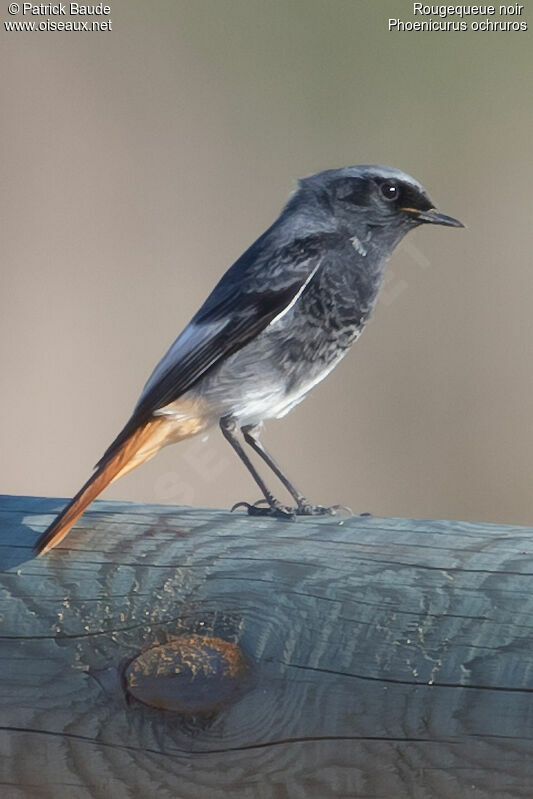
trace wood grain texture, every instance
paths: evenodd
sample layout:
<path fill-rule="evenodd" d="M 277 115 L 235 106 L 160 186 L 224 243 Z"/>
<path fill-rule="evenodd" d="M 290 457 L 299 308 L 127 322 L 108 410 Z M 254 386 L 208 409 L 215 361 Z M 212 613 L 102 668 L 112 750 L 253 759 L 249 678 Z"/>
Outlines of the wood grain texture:
<path fill-rule="evenodd" d="M 0 504 L 0 794 L 7 799 L 25 797 L 88 799 L 156 796 L 162 799 L 348 799 L 519 799 L 533 796 L 533 530 L 465 523 L 372 518 L 265 520 L 219 511 L 97 501 L 55 551 L 34 560 L 30 548 L 64 503 L 50 499 L 3 497 Z M 126 665 L 140 652 L 181 635 L 214 637 L 237 644 L 253 667 L 253 687 L 220 712 L 202 717 L 156 711 L 125 697 L 122 676 Z"/>

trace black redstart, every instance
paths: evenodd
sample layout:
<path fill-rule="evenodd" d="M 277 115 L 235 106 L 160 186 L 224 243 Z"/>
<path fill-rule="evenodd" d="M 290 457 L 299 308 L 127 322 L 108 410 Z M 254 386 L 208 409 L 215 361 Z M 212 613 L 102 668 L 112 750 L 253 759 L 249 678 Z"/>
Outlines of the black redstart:
<path fill-rule="evenodd" d="M 283 417 L 335 367 L 361 333 L 375 305 L 389 255 L 407 232 L 423 223 L 462 227 L 459 221 L 437 212 L 422 185 L 400 170 L 382 166 L 354 166 L 321 172 L 302 180 L 277 219 L 229 269 L 153 371 L 127 424 L 103 455 L 91 477 L 38 540 L 35 551 L 43 554 L 61 541 L 86 508 L 108 484 L 155 455 L 161 447 L 191 437 L 218 423 L 222 432 L 251 473 L 265 498 L 254 505 L 242 503 L 251 515 L 274 515 L 284 517 L 330 513 L 335 509 L 310 504 L 290 482 L 262 445 L 257 432 L 265 419 Z M 252 464 L 237 434 L 241 430 L 246 443 L 266 462 L 294 498 L 295 507 L 284 506 L 274 497 Z"/>

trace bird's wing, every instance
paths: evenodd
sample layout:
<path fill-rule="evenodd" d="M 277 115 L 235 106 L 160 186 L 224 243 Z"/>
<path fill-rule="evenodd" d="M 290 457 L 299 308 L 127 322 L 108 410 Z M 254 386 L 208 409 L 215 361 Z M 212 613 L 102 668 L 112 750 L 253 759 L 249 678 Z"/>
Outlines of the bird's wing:
<path fill-rule="evenodd" d="M 244 254 L 224 276 L 195 316 L 165 355 L 146 384 L 135 411 L 151 414 L 175 400 L 193 386 L 196 381 L 217 363 L 244 346 L 290 305 L 305 288 L 320 266 L 327 244 L 324 236 L 315 236 L 295 241 L 274 251 L 258 242 Z"/>
<path fill-rule="evenodd" d="M 266 232 L 225 274 L 197 313 L 160 361 L 146 384 L 132 416 L 124 429 L 105 454 L 104 459 L 138 426 L 189 390 L 200 377 L 222 360 L 243 347 L 297 299 L 319 269 L 326 251 L 331 244 L 331 233 L 316 234 L 275 247 Z"/>

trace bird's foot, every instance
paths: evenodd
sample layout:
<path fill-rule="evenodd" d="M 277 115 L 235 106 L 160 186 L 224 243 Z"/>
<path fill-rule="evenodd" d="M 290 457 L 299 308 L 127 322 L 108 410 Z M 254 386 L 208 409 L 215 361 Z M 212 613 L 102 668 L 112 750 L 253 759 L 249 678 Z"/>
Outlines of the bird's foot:
<path fill-rule="evenodd" d="M 336 515 L 339 511 L 343 511 L 348 515 L 353 515 L 353 511 L 348 506 L 337 504 L 338 505 L 328 506 L 314 505 L 305 500 L 302 499 L 298 504 L 297 508 L 293 509 L 295 514 L 301 516 L 315 516 Z"/>
<path fill-rule="evenodd" d="M 253 504 L 243 501 L 236 503 L 231 509 L 232 512 L 240 508 L 245 508 L 249 516 L 255 516 L 281 518 L 289 520 L 294 520 L 297 510 L 284 505 L 273 498 L 271 501 L 264 499 L 259 500 Z"/>
<path fill-rule="evenodd" d="M 293 520 L 297 516 L 333 516 L 340 512 L 344 512 L 348 515 L 354 515 L 352 509 L 347 506 L 339 504 L 331 506 L 314 505 L 303 498 L 299 501 L 296 507 L 292 507 L 284 505 L 274 498 L 271 500 L 261 499 L 253 504 L 243 501 L 237 503 L 231 508 L 231 512 L 243 507 L 250 516 L 255 516 L 281 518 Z M 368 516 L 372 514 L 360 514 L 363 516 Z"/>

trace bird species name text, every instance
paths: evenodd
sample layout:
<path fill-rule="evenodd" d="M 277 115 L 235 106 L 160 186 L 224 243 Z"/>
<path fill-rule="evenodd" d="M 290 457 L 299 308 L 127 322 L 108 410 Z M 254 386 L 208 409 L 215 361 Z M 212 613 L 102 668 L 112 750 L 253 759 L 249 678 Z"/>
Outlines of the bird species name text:
<path fill-rule="evenodd" d="M 404 20 L 397 18 L 388 18 L 388 30 L 395 32 L 428 31 L 474 31 L 487 32 L 510 31 L 528 31 L 528 24 L 526 20 L 516 18 L 522 16 L 525 6 L 517 3 L 509 5 L 463 5 L 425 4 L 421 2 L 413 2 L 412 7 L 412 17 L 426 17 L 426 19 Z M 495 15 L 500 18 L 494 20 Z M 477 19 L 464 19 L 473 17 Z"/>

